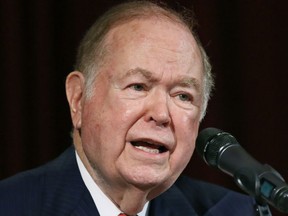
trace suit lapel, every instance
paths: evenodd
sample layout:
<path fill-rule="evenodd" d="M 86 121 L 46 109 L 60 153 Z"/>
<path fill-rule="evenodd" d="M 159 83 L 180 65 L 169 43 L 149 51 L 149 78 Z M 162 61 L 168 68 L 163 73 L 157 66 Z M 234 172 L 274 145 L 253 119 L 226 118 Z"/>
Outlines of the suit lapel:
<path fill-rule="evenodd" d="M 91 196 L 90 195 L 89 191 L 88 193 L 84 193 L 82 198 L 79 204 L 75 209 L 75 211 L 70 215 L 73 216 L 100 216 L 98 210 L 96 208 Z"/>
<path fill-rule="evenodd" d="M 44 194 L 45 200 L 43 208 L 43 216 L 49 215 L 58 216 L 70 215 L 77 216 L 99 216 L 98 212 L 91 196 L 83 181 L 76 161 L 75 151 L 72 147 L 67 150 L 58 158 L 50 164 L 47 168 L 46 173 Z"/>

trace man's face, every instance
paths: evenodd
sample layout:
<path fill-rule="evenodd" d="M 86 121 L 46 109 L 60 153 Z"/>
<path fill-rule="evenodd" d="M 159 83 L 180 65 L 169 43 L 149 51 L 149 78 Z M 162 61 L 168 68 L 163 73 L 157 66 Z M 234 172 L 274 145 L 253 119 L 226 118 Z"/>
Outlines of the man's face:
<path fill-rule="evenodd" d="M 188 163 L 193 152 L 198 129 L 202 102 L 202 95 L 203 67 L 200 53 L 195 41 L 188 31 L 182 27 L 167 21 L 151 20 L 136 20 L 116 27 L 109 32 L 107 39 L 109 43 L 109 53 L 95 81 L 92 98 L 82 100 L 81 119 L 81 141 L 85 156 L 88 160 L 98 181 L 116 188 L 135 186 L 144 190 L 153 189 L 152 198 L 157 193 L 166 189 L 173 183 Z"/>

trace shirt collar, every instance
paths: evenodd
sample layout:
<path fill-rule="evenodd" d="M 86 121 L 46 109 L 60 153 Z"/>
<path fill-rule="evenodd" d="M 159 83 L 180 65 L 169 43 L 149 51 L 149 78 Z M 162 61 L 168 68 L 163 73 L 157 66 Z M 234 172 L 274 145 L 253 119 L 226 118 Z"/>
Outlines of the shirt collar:
<path fill-rule="evenodd" d="M 81 160 L 77 152 L 75 150 L 76 156 L 76 158 L 79 170 L 80 170 L 81 176 L 88 190 L 89 191 L 96 206 L 100 215 L 101 216 L 109 216 L 113 215 L 117 216 L 121 212 L 117 207 L 103 192 L 95 182 L 90 175 Z M 144 216 L 148 215 L 148 210 L 147 212 L 148 206 L 148 202 L 147 202 L 144 207 L 142 211 L 137 215 L 140 216 Z"/>

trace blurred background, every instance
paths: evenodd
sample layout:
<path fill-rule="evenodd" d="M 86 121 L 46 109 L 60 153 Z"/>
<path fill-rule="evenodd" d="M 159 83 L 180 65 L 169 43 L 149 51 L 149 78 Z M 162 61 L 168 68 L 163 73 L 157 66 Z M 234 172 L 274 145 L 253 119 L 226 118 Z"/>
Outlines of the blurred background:
<path fill-rule="evenodd" d="M 77 47 L 81 38 L 98 16 L 111 6 L 124 1 L 100 0 L 0 0 L 0 126 L 0 180 L 18 172 L 36 167 L 54 158 L 71 144 L 70 133 L 72 127 L 65 95 L 64 82 L 68 73 L 72 71 Z M 286 138 L 288 117 L 287 63 L 288 59 L 288 1 L 256 0 L 226 1 L 204 0 L 165 1 L 178 9 L 182 5 L 194 10 L 199 24 L 197 30 L 211 60 L 216 80 L 216 88 L 208 109 L 207 115 L 200 128 L 213 127 L 222 129 L 233 134 L 244 148 L 259 161 L 271 165 L 288 181 L 288 142 Z M 239 191 L 232 178 L 206 165 L 195 153 L 184 173 L 190 176 L 212 182 Z M 274 215 L 284 215 L 272 209 Z"/>

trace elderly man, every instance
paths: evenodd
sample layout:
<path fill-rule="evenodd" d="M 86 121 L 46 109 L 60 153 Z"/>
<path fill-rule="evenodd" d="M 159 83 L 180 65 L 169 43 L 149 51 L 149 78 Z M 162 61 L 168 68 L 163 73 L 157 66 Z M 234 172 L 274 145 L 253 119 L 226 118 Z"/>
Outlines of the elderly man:
<path fill-rule="evenodd" d="M 20 174 L 0 183 L 0 215 L 112 215 L 116 216 L 122 213 L 129 215 L 168 215 L 253 215 L 253 199 L 216 186 L 179 176 L 189 161 L 194 150 L 199 124 L 204 115 L 211 88 L 213 84 L 208 59 L 193 30 L 193 24 L 177 13 L 171 10 L 145 1 L 122 4 L 110 10 L 95 23 L 87 33 L 79 47 L 75 71 L 69 74 L 66 81 L 66 89 L 73 125 L 73 139 L 74 145 L 54 161 L 40 168 Z"/>

